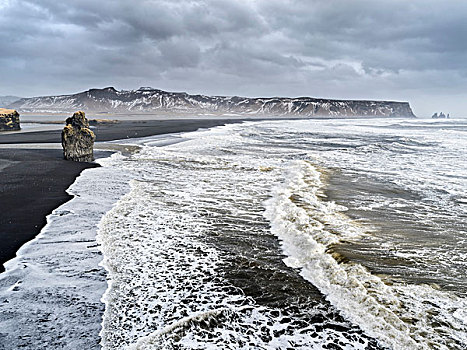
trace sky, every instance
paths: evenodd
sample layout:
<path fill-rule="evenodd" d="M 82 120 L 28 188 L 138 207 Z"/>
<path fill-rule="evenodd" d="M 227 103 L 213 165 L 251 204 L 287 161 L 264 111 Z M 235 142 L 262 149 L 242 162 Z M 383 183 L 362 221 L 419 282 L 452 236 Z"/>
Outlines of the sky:
<path fill-rule="evenodd" d="M 254 97 L 283 96 L 291 97 L 306 96 L 342 99 L 367 99 L 409 101 L 417 116 L 427 116 L 440 111 L 456 116 L 467 116 L 467 1 L 449 0 L 208 0 L 62 0 L 0 0 L 0 95 L 14 95 L 24 97 L 76 93 L 90 88 L 111 86 L 127 90 L 148 86 L 164 90 L 215 95 L 233 95 Z"/>

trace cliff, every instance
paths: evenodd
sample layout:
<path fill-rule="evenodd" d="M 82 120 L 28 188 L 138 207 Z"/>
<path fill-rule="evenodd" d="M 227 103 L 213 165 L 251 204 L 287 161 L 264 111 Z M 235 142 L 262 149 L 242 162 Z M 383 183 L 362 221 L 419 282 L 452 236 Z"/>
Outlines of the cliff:
<path fill-rule="evenodd" d="M 0 131 L 20 130 L 20 123 L 19 114 L 16 110 L 0 108 Z"/>
<path fill-rule="evenodd" d="M 317 118 L 322 117 L 415 117 L 408 102 L 348 100 L 336 100 L 306 97 L 292 98 L 277 97 L 267 98 L 259 98 L 195 95 L 185 93 L 169 92 L 151 88 L 142 88 L 130 91 L 124 90 L 119 91 L 112 87 L 101 89 L 94 89 L 71 95 L 22 98 L 9 106 L 27 112 L 42 113 L 46 112 L 65 113 L 78 109 L 90 112 L 119 113 L 178 114 L 212 114 L 216 115 L 233 114 L 248 116 L 256 115 L 263 116 L 289 116 Z"/>

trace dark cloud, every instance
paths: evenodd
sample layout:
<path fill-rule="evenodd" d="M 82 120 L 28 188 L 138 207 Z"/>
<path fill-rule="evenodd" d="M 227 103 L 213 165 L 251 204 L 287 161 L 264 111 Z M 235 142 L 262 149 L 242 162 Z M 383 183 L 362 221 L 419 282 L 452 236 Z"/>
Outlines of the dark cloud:
<path fill-rule="evenodd" d="M 208 94 L 301 96 L 306 95 L 336 98 L 364 98 L 410 100 L 419 114 L 429 114 L 433 108 L 460 114 L 467 109 L 466 94 L 459 93 L 467 89 L 467 20 L 467 3 L 453 0 L 442 1 L 428 0 L 308 0 L 252 0 L 246 1 L 224 0 L 140 0 L 128 1 L 106 0 L 0 0 L 0 76 L 3 82 L 0 94 L 31 95 L 70 93 L 93 87 L 112 85 L 124 89 L 150 85 L 164 89 Z"/>

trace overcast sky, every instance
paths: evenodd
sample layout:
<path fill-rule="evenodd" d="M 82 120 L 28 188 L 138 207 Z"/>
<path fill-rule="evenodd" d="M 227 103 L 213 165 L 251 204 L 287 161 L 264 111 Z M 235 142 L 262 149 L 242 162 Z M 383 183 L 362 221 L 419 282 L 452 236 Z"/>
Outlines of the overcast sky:
<path fill-rule="evenodd" d="M 150 86 L 166 90 L 208 94 L 251 96 L 307 96 L 346 99 L 376 99 L 409 101 L 417 115 L 426 116 L 440 110 L 457 115 L 467 115 L 467 1 L 447 0 L 302 0 L 94 0 L 0 0 L 0 95 L 33 96 L 74 93 L 94 87 L 114 86 L 118 89 L 135 89 L 141 86 Z"/>

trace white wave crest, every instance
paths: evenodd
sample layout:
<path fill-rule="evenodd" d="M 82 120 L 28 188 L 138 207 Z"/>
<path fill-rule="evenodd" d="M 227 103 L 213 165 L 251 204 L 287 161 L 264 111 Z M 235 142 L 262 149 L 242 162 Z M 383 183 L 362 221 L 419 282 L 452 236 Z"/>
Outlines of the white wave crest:
<path fill-rule="evenodd" d="M 332 250 L 332 246 L 347 238 L 362 236 L 366 233 L 341 212 L 341 208 L 330 202 L 321 201 L 317 194 L 322 185 L 320 174 L 310 163 L 303 161 L 296 161 L 289 171 L 284 182 L 277 187 L 273 196 L 266 204 L 267 208 L 265 215 L 271 222 L 272 230 L 281 240 L 282 247 L 288 258 L 284 260 L 289 266 L 301 269 L 302 276 L 315 285 L 344 316 L 361 327 L 365 332 L 395 350 L 418 349 L 461 349 L 466 342 L 467 328 L 452 315 L 452 310 L 464 310 L 467 306 L 464 300 L 445 292 L 437 291 L 427 285 L 387 285 L 378 277 L 373 275 L 364 267 L 358 264 L 343 262 Z M 430 304 L 436 306 L 431 309 Z"/>

